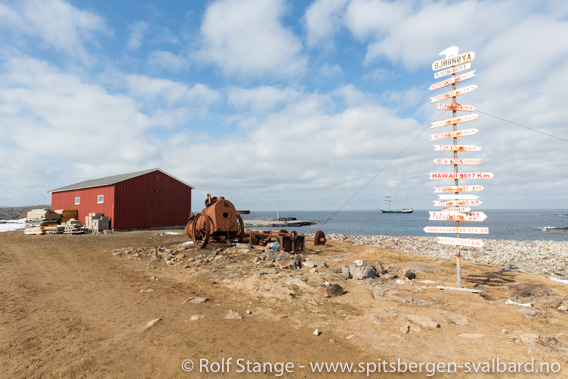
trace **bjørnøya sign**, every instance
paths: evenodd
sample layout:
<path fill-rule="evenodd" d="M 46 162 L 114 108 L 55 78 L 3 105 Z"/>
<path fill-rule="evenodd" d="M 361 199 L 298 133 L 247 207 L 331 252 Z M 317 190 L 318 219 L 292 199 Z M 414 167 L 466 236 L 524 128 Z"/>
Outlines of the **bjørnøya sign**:
<path fill-rule="evenodd" d="M 437 237 L 437 241 L 439 244 L 454 245 L 464 246 L 475 247 L 480 247 L 484 246 L 484 244 L 481 240 L 473 239 L 454 238 L 450 237 Z"/>
<path fill-rule="evenodd" d="M 468 206 L 478 206 L 482 204 L 483 202 L 479 200 L 441 200 L 443 201 L 438 200 L 434 200 L 434 206 L 447 206 L 451 207 L 453 206 L 457 207 Z M 455 210 L 461 212 L 466 212 L 463 210 Z"/>
<path fill-rule="evenodd" d="M 478 172 L 476 173 L 430 173 L 430 179 L 490 179 L 494 177 L 494 174 L 489 172 Z"/>
<path fill-rule="evenodd" d="M 468 70 L 471 68 L 471 63 L 467 63 L 458 66 L 434 73 L 434 77 L 435 79 L 452 74 L 463 71 Z"/>
<path fill-rule="evenodd" d="M 434 103 L 443 100 L 461 95 L 467 93 L 474 91 L 477 87 L 477 85 L 471 85 L 469 86 L 463 87 L 459 89 L 435 96 L 430 98 L 430 103 Z"/>
<path fill-rule="evenodd" d="M 440 194 L 439 196 L 438 194 L 439 200 L 475 200 L 479 199 L 479 195 L 463 194 Z"/>
<path fill-rule="evenodd" d="M 477 114 L 469 114 L 471 115 L 466 115 L 454 118 L 439 121 L 433 122 L 431 124 L 431 128 L 434 128 L 446 126 L 465 122 L 472 121 L 478 118 L 480 116 Z"/>
<path fill-rule="evenodd" d="M 480 234 L 489 234 L 489 228 L 485 227 L 425 227 L 423 230 L 427 233 L 447 233 Z"/>
<path fill-rule="evenodd" d="M 485 187 L 478 185 L 474 185 L 470 186 L 450 186 L 432 187 L 435 189 L 434 193 L 465 192 L 478 192 L 482 191 Z"/>
<path fill-rule="evenodd" d="M 483 221 L 488 217 L 482 212 L 463 213 L 455 212 L 441 212 L 429 211 L 430 216 L 429 220 L 440 221 L 474 221 L 479 222 Z"/>
<path fill-rule="evenodd" d="M 471 212 L 471 208 L 469 207 L 453 207 L 451 208 L 443 208 L 442 211 L 445 212 L 454 212 L 467 213 Z"/>
<path fill-rule="evenodd" d="M 481 150 L 481 147 L 474 145 L 433 145 L 434 147 L 434 151 L 453 151 L 472 152 L 476 152 Z"/>
<path fill-rule="evenodd" d="M 473 51 L 465 53 L 456 55 L 456 56 L 439 60 L 432 63 L 432 69 L 435 71 L 441 70 L 453 66 L 460 65 L 465 63 L 470 62 L 475 59 L 475 53 Z"/>
<path fill-rule="evenodd" d="M 448 110 L 465 111 L 470 112 L 475 111 L 475 107 L 471 105 L 454 104 L 450 104 L 440 103 L 441 104 L 437 104 L 437 110 Z"/>
<path fill-rule="evenodd" d="M 475 73 L 476 70 L 473 70 L 473 71 L 466 73 L 450 78 L 444 80 L 440 82 L 433 84 L 429 87 L 430 90 L 434 90 L 445 87 L 446 86 L 457 83 L 464 80 L 472 78 L 476 76 Z"/>
<path fill-rule="evenodd" d="M 433 161 L 437 164 L 449 164 L 456 165 L 454 164 L 469 165 L 481 165 L 481 159 L 471 159 L 451 158 L 437 158 Z"/>
<path fill-rule="evenodd" d="M 480 131 L 479 130 L 475 128 L 470 128 L 472 129 L 468 129 L 457 131 L 453 131 L 442 133 L 435 134 L 431 135 L 431 140 L 436 140 L 452 138 L 457 137 L 471 136 L 476 134 Z"/>

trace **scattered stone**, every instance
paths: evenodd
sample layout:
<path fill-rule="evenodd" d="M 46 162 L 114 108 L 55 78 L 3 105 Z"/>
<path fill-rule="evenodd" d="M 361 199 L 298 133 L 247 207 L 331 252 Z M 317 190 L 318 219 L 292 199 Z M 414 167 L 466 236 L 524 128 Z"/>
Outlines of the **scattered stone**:
<path fill-rule="evenodd" d="M 253 313 L 252 310 L 246 310 L 245 313 L 249 315 L 251 315 Z"/>
<path fill-rule="evenodd" d="M 376 299 L 378 299 L 384 296 L 389 290 L 388 288 L 380 286 L 376 286 L 373 290 L 373 297 Z"/>
<path fill-rule="evenodd" d="M 446 317 L 449 321 L 453 323 L 461 326 L 465 326 L 468 325 L 468 321 L 466 317 L 462 315 L 448 311 L 444 310 L 441 310 L 440 313 Z"/>
<path fill-rule="evenodd" d="M 229 310 L 228 314 L 223 318 L 226 319 L 231 319 L 242 320 L 242 316 L 240 314 L 233 310 Z"/>
<path fill-rule="evenodd" d="M 307 268 L 313 268 L 317 266 L 317 262 L 313 261 L 305 261 L 304 263 L 303 261 L 303 266 Z"/>
<path fill-rule="evenodd" d="M 416 298 L 412 297 L 410 302 L 412 302 L 412 304 L 423 307 L 430 307 L 434 305 L 434 303 L 430 301 L 418 298 Z"/>
<path fill-rule="evenodd" d="M 278 269 L 274 267 L 268 269 L 262 270 L 258 273 L 259 278 L 260 277 L 264 275 L 269 275 L 276 274 L 278 273 Z"/>
<path fill-rule="evenodd" d="M 204 318 L 204 315 L 193 315 L 188 319 L 191 321 L 196 321 L 200 320 Z"/>
<path fill-rule="evenodd" d="M 541 337 L 537 334 L 531 333 L 523 333 L 525 334 L 521 334 L 517 337 L 519 337 L 521 343 L 528 344 L 534 341 L 536 341 Z"/>
<path fill-rule="evenodd" d="M 533 318 L 538 316 L 538 312 L 535 309 L 531 308 L 527 308 L 523 307 L 518 309 L 519 313 L 521 313 L 524 317 L 528 319 Z"/>
<path fill-rule="evenodd" d="M 320 332 L 319 329 L 315 329 L 313 333 L 315 336 L 318 336 L 322 334 L 321 330 Z"/>
<path fill-rule="evenodd" d="M 157 319 L 152 320 L 145 325 L 143 329 L 144 330 L 146 330 L 154 326 L 160 321 L 161 321 L 161 318 L 157 318 Z"/>
<path fill-rule="evenodd" d="M 381 275 L 381 278 L 385 280 L 393 280 L 399 277 L 395 274 L 390 273 L 386 273 Z"/>
<path fill-rule="evenodd" d="M 410 280 L 412 280 L 416 278 L 416 274 L 409 268 L 408 268 L 404 270 L 404 277 Z"/>
<path fill-rule="evenodd" d="M 289 277 L 285 279 L 284 283 L 287 285 L 295 285 L 303 289 L 310 291 L 314 291 L 316 289 L 315 288 L 302 280 L 298 278 L 295 278 Z"/>
<path fill-rule="evenodd" d="M 386 319 L 377 315 L 372 315 L 371 317 L 371 321 L 373 324 L 377 324 L 377 325 L 386 323 L 387 321 Z"/>
<path fill-rule="evenodd" d="M 309 272 L 311 274 L 317 274 L 319 273 L 318 269 L 314 267 L 315 268 L 310 269 Z"/>
<path fill-rule="evenodd" d="M 318 262 L 317 267 L 320 268 L 326 268 L 329 266 L 325 263 L 327 262 L 320 261 L 322 262 Z"/>
<path fill-rule="evenodd" d="M 435 328 L 440 328 L 440 325 L 434 321 L 429 317 L 424 316 L 412 315 L 407 315 L 406 317 L 411 321 L 425 327 L 434 329 Z"/>
<path fill-rule="evenodd" d="M 401 333 L 406 334 L 410 333 L 411 332 L 419 333 L 423 331 L 422 330 L 420 327 L 420 326 L 413 324 L 406 324 L 400 328 Z"/>
<path fill-rule="evenodd" d="M 508 334 L 508 330 L 506 329 L 502 329 L 501 333 L 504 334 Z"/>
<path fill-rule="evenodd" d="M 336 297 L 341 296 L 344 294 L 344 290 L 340 285 L 336 284 L 332 284 L 324 285 L 326 284 L 319 286 L 319 291 L 323 296 L 327 298 L 332 297 Z"/>
<path fill-rule="evenodd" d="M 395 308 L 385 308 L 384 311 L 389 315 L 393 317 L 395 317 L 399 315 L 401 313 L 400 310 L 399 310 Z"/>
<path fill-rule="evenodd" d="M 362 280 L 370 278 L 371 279 L 378 277 L 378 275 L 375 269 L 371 266 L 367 264 L 360 266 L 351 266 L 350 269 L 350 273 L 352 278 L 356 280 Z"/>

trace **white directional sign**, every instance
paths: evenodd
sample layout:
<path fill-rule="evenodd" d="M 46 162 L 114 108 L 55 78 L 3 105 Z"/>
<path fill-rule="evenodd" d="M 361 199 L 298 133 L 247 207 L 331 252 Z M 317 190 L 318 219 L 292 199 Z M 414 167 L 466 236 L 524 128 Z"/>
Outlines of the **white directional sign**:
<path fill-rule="evenodd" d="M 472 128 L 473 129 L 468 129 L 457 131 L 453 131 L 442 133 L 435 134 L 431 135 L 431 140 L 437 140 L 451 138 L 458 137 L 471 136 L 476 134 L 480 131 L 478 129 Z"/>
<path fill-rule="evenodd" d="M 471 68 L 471 63 L 467 63 L 458 66 L 434 73 L 434 77 L 435 79 L 452 74 L 463 71 L 468 70 Z"/>
<path fill-rule="evenodd" d="M 445 194 L 441 195 L 438 195 L 440 201 L 441 200 L 475 200 L 479 199 L 479 195 L 461 194 Z"/>
<path fill-rule="evenodd" d="M 481 165 L 481 159 L 470 159 L 450 158 L 437 158 L 433 161 L 437 164 L 451 164 L 453 165 L 457 164 L 466 165 Z"/>
<path fill-rule="evenodd" d="M 467 79 L 475 77 L 475 70 L 474 70 L 467 73 L 462 74 L 442 81 L 434 84 L 429 87 L 430 90 L 434 90 L 445 87 L 446 86 L 454 84 Z"/>
<path fill-rule="evenodd" d="M 461 213 L 455 212 L 457 213 L 449 212 L 439 212 L 429 211 L 430 216 L 429 220 L 446 221 L 476 221 L 480 222 L 485 220 L 487 217 L 483 212 Z"/>
<path fill-rule="evenodd" d="M 435 189 L 434 193 L 465 192 L 478 192 L 482 191 L 485 187 L 478 185 L 474 185 L 470 186 L 450 186 L 432 187 Z"/>
<path fill-rule="evenodd" d="M 469 207 L 463 207 L 459 206 L 461 207 L 443 208 L 442 211 L 445 212 L 454 212 L 467 213 L 471 212 L 471 208 Z"/>
<path fill-rule="evenodd" d="M 475 53 L 473 51 L 457 55 L 452 57 L 439 60 L 432 63 L 432 70 L 436 71 L 470 62 L 475 59 Z"/>
<path fill-rule="evenodd" d="M 465 246 L 474 247 L 480 247 L 484 246 L 484 244 L 481 240 L 473 239 L 454 238 L 450 237 L 438 237 L 436 241 L 440 244 L 453 245 Z"/>
<path fill-rule="evenodd" d="M 450 98 L 474 91 L 477 87 L 477 85 L 471 85 L 459 89 L 435 96 L 430 98 L 432 104 L 433 103 Z"/>
<path fill-rule="evenodd" d="M 489 234 L 489 228 L 485 227 L 425 227 L 423 230 L 427 233 L 450 233 L 471 234 Z"/>
<path fill-rule="evenodd" d="M 448 104 L 440 103 L 441 104 L 437 104 L 437 110 L 448 110 L 465 111 L 470 112 L 475 111 L 475 107 L 471 105 L 453 104 L 452 103 Z"/>
<path fill-rule="evenodd" d="M 468 206 L 478 206 L 482 204 L 483 202 L 479 200 L 446 200 L 438 201 L 434 200 L 434 206 L 447 206 L 451 207 L 453 206 L 457 207 Z M 463 210 L 457 210 L 455 211 L 464 212 Z"/>
<path fill-rule="evenodd" d="M 494 177 L 494 173 L 484 172 L 479 172 L 477 173 L 430 173 L 430 179 L 490 179 Z"/>
<path fill-rule="evenodd" d="M 472 152 L 476 152 L 481 150 L 481 147 L 473 145 L 433 145 L 434 147 L 434 151 L 455 151 Z"/>
<path fill-rule="evenodd" d="M 480 116 L 477 114 L 469 114 L 471 115 L 467 115 L 459 117 L 443 120 L 430 123 L 432 124 L 431 128 L 434 128 L 446 126 L 465 122 L 472 121 L 478 118 Z"/>

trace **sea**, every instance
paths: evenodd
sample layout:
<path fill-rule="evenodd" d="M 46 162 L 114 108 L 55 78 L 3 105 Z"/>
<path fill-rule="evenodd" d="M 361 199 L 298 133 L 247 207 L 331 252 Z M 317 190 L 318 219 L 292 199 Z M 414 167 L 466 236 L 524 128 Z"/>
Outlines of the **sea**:
<path fill-rule="evenodd" d="M 281 211 L 277 214 L 281 217 L 294 217 L 299 220 L 309 220 L 318 223 L 313 225 L 291 228 L 287 228 L 288 231 L 295 230 L 299 233 L 310 234 L 320 229 L 326 234 L 405 236 L 436 236 L 440 234 L 425 233 L 423 229 L 427 226 L 455 226 L 455 222 L 441 221 L 429 221 L 429 210 L 416 210 L 410 214 L 384 214 L 378 210 L 342 210 L 325 223 L 335 212 L 331 211 Z M 568 209 L 557 210 L 547 209 L 545 210 L 482 210 L 488 217 L 482 222 L 461 222 L 459 226 L 489 227 L 489 234 L 483 235 L 461 234 L 462 238 L 474 238 L 525 241 L 545 240 L 562 241 L 568 241 Z M 276 211 L 251 211 L 251 215 L 245 215 L 244 218 L 257 218 L 276 217 Z"/>

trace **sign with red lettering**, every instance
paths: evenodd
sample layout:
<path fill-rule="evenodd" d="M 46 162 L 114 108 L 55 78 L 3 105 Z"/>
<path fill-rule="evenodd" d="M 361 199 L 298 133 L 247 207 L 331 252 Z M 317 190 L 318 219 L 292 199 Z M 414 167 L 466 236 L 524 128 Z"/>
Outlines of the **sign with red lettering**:
<path fill-rule="evenodd" d="M 475 107 L 471 105 L 453 104 L 452 103 L 448 104 L 440 103 L 441 104 L 437 104 L 437 110 L 446 110 L 465 111 L 470 112 L 475 111 Z"/>
<path fill-rule="evenodd" d="M 452 57 L 439 60 L 432 63 L 432 69 L 435 71 L 441 70 L 453 66 L 460 65 L 465 63 L 470 62 L 475 59 L 475 53 L 473 51 L 457 55 Z"/>
<path fill-rule="evenodd" d="M 449 164 L 454 165 L 458 164 L 465 165 L 481 165 L 481 159 L 471 159 L 451 158 L 437 158 L 433 161 L 437 164 Z"/>
<path fill-rule="evenodd" d="M 479 172 L 477 173 L 430 173 L 430 179 L 490 179 L 494 177 L 494 173 L 484 172 Z"/>
<path fill-rule="evenodd" d="M 473 247 L 482 247 L 485 245 L 484 244 L 481 240 L 473 239 L 454 238 L 450 237 L 438 237 L 437 240 L 438 244 L 455 245 Z"/>
<path fill-rule="evenodd" d="M 453 206 L 457 207 L 468 206 L 478 206 L 482 204 L 483 202 L 479 200 L 441 200 L 443 201 L 438 200 L 434 200 L 434 206 L 447 206 L 451 207 Z M 461 212 L 465 212 L 462 210 L 455 210 Z"/>
<path fill-rule="evenodd" d="M 468 70 L 471 68 L 471 63 L 467 63 L 458 66 L 434 73 L 434 77 L 435 79 L 452 74 L 463 71 Z"/>
<path fill-rule="evenodd" d="M 427 233 L 450 233 L 471 234 L 489 234 L 489 228 L 485 227 L 425 227 L 423 230 Z"/>
<path fill-rule="evenodd" d="M 467 73 L 462 74 L 442 81 L 434 84 L 429 87 L 430 90 L 434 90 L 445 87 L 446 86 L 454 84 L 467 79 L 475 77 L 475 70 L 474 70 Z"/>
<path fill-rule="evenodd" d="M 473 92 L 477 87 L 477 85 L 471 85 L 459 89 L 435 96 L 430 98 L 430 103 L 434 103 L 439 101 L 458 96 L 462 95 L 466 93 Z"/>
<path fill-rule="evenodd" d="M 471 209 L 470 207 L 463 207 L 459 206 L 461 207 L 443 208 L 442 211 L 445 212 L 453 212 L 468 213 L 472 210 Z"/>
<path fill-rule="evenodd" d="M 439 212 L 429 211 L 430 216 L 429 220 L 444 221 L 474 221 L 479 222 L 483 221 L 488 217 L 482 212 L 461 213 L 457 212 Z"/>
<path fill-rule="evenodd" d="M 465 192 L 478 192 L 482 191 L 485 187 L 478 185 L 474 185 L 470 186 L 450 186 L 432 187 L 435 189 L 434 193 Z"/>
<path fill-rule="evenodd" d="M 443 120 L 430 123 L 432 124 L 431 128 L 435 128 L 439 127 L 448 126 L 450 125 L 472 121 L 478 118 L 479 114 L 470 114 L 472 115 L 467 115 L 459 117 Z"/>
<path fill-rule="evenodd" d="M 478 195 L 464 194 L 444 194 L 442 195 L 438 195 L 440 201 L 441 200 L 475 200 L 479 198 L 479 196 Z"/>
<path fill-rule="evenodd" d="M 473 129 L 468 129 L 457 131 L 453 131 L 442 133 L 435 134 L 431 135 L 431 140 L 437 140 L 451 138 L 458 137 L 471 136 L 476 134 L 480 131 L 478 129 L 472 128 Z"/>
<path fill-rule="evenodd" d="M 481 150 L 481 147 L 473 145 L 433 145 L 434 147 L 434 151 L 451 151 L 476 152 Z"/>

